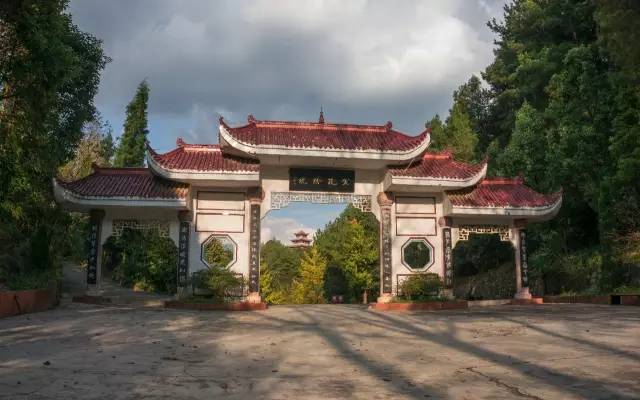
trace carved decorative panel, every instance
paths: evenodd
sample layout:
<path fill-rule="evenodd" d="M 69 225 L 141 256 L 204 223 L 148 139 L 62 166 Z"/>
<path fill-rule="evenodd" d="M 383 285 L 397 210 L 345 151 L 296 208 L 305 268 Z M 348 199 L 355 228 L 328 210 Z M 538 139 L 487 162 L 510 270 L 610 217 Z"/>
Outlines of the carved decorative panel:
<path fill-rule="evenodd" d="M 509 241 L 509 229 L 507 226 L 493 225 L 463 225 L 459 227 L 459 241 L 465 241 L 469 239 L 469 235 L 473 233 L 478 234 L 498 234 L 501 241 Z"/>
<path fill-rule="evenodd" d="M 350 204 L 364 212 L 370 212 L 372 199 L 370 195 L 359 195 L 347 193 L 325 193 L 319 192 L 315 193 L 311 192 L 271 192 L 271 209 L 280 209 L 286 207 L 292 202 L 307 202 L 321 204 L 330 204 L 341 203 Z"/>
<path fill-rule="evenodd" d="M 156 220 L 132 220 L 114 219 L 113 222 L 113 227 L 112 236 L 118 237 L 121 236 L 124 229 L 143 230 L 157 230 L 161 237 L 169 237 L 169 228 L 170 224 L 168 221 Z"/>

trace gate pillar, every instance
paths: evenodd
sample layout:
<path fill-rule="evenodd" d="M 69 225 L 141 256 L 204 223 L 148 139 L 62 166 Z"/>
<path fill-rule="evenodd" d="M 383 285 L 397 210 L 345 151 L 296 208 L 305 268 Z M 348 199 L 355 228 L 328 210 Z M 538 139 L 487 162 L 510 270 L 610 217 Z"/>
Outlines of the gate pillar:
<path fill-rule="evenodd" d="M 87 259 L 87 287 L 90 292 L 97 291 L 100 289 L 102 274 L 102 242 L 101 238 L 103 221 L 105 214 L 105 210 L 93 209 L 89 213 L 90 217 L 89 240 L 89 253 Z"/>
<path fill-rule="evenodd" d="M 249 292 L 247 300 L 252 303 L 261 303 L 260 288 L 260 251 L 261 229 L 260 225 L 261 221 L 261 205 L 263 198 L 263 193 L 261 188 L 255 188 L 250 190 L 247 194 L 250 203 L 249 218 L 250 223 L 249 246 Z"/>
<path fill-rule="evenodd" d="M 452 298 L 454 297 L 453 292 L 453 241 L 451 229 L 452 221 L 450 217 L 441 217 L 439 220 L 439 224 L 442 228 L 443 246 L 443 274 L 444 292 L 446 297 Z"/>
<path fill-rule="evenodd" d="M 516 221 L 515 227 L 513 229 L 513 241 L 515 248 L 516 281 L 516 290 L 515 299 L 531 299 L 532 297 L 529 289 L 528 272 L 528 263 L 526 241 L 526 232 L 524 228 L 526 222 L 522 221 Z"/>
<path fill-rule="evenodd" d="M 178 255 L 177 278 L 177 290 L 178 296 L 183 295 L 188 289 L 187 284 L 189 280 L 189 248 L 191 224 L 192 216 L 189 210 L 178 211 L 179 226 L 178 241 Z"/>
<path fill-rule="evenodd" d="M 391 208 L 393 205 L 393 198 L 390 192 L 380 192 L 376 198 L 380 207 L 380 279 L 380 288 L 381 292 L 377 303 L 387 303 L 391 301 L 393 297 L 392 290 L 392 251 Z"/>

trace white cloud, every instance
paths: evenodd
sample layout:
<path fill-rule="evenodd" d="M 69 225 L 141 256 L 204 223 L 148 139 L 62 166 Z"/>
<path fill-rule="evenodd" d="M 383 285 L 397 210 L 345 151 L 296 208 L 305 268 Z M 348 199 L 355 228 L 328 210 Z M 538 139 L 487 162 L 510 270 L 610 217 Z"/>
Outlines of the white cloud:
<path fill-rule="evenodd" d="M 293 237 L 295 232 L 302 230 L 308 233 L 310 238 L 314 236 L 317 229 L 312 228 L 292 218 L 267 216 L 263 221 L 261 228 L 261 240 L 265 242 L 272 239 L 278 240 L 287 246 Z"/>
<path fill-rule="evenodd" d="M 103 39 L 106 52 L 113 60 L 103 74 L 97 106 L 108 115 L 121 118 L 138 82 L 147 77 L 151 85 L 150 119 L 157 121 L 151 141 L 166 140 L 157 147 L 169 145 L 180 134 L 208 142 L 214 141 L 204 124 L 215 123 L 218 111 L 231 120 L 243 122 L 249 112 L 260 118 L 315 119 L 320 106 L 324 106 L 328 121 L 383 123 L 391 119 L 399 129 L 415 133 L 436 113 L 444 114 L 450 106 L 452 91 L 472 74 L 483 70 L 492 58 L 493 37 L 486 26 L 487 20 L 499 14 L 504 0 L 406 0 L 402 1 L 328 0 L 191 1 L 186 3 L 167 0 L 109 0 L 71 0 L 71 11 L 79 27 Z M 122 126 L 122 120 L 112 120 L 114 127 Z"/>

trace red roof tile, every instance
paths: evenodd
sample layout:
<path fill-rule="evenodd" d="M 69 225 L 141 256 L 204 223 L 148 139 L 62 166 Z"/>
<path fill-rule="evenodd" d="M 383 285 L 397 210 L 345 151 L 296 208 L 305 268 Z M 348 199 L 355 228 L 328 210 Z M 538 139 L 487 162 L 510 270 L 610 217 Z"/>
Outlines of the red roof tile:
<path fill-rule="evenodd" d="M 453 206 L 468 207 L 510 207 L 517 208 L 522 207 L 531 208 L 546 207 L 555 204 L 561 197 L 561 192 L 547 195 L 539 193 L 525 185 L 522 178 L 486 178 L 476 186 L 471 188 L 446 192 L 448 198 Z"/>
<path fill-rule="evenodd" d="M 473 165 L 456 161 L 452 157 L 451 152 L 446 151 L 438 153 L 425 153 L 419 161 L 404 166 L 390 167 L 388 170 L 392 176 L 398 176 L 422 178 L 435 178 L 457 180 L 464 180 L 471 179 L 482 171 L 487 162 L 480 163 Z"/>
<path fill-rule="evenodd" d="M 260 121 L 249 116 L 247 125 L 233 128 L 227 125 L 221 117 L 220 124 L 237 140 L 245 144 L 257 146 L 262 145 L 292 148 L 336 149 L 347 150 L 371 150 L 395 152 L 405 152 L 413 150 L 422 144 L 429 134 L 429 129 L 416 136 L 410 136 L 392 129 L 391 121 L 384 125 L 365 125 L 324 123 L 324 117 L 318 122 Z"/>
<path fill-rule="evenodd" d="M 149 152 L 154 161 L 162 167 L 171 170 L 177 170 L 207 172 L 259 172 L 259 162 L 222 153 L 218 145 L 203 145 L 187 144 L 180 137 L 177 141 L 177 148 L 166 153 L 162 154 L 158 154 L 148 146 Z"/>
<path fill-rule="evenodd" d="M 100 168 L 94 167 L 94 171 L 90 176 L 71 182 L 56 180 L 60 186 L 76 195 L 84 197 L 107 198 L 117 197 L 126 198 L 165 199 L 185 199 L 188 192 L 188 185 L 163 179 L 152 174 L 148 168 Z"/>

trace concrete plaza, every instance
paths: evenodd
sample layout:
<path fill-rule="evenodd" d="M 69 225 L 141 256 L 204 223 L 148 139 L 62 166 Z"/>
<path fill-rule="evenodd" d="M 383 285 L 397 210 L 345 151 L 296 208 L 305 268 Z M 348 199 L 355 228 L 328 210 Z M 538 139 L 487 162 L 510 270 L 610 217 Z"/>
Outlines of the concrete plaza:
<path fill-rule="evenodd" d="M 506 306 L 458 311 L 407 313 L 376 313 L 359 306 L 335 305 L 303 306 L 275 306 L 264 312 L 199 312 L 67 304 L 55 310 L 0 320 L 0 399 L 189 399 L 212 398 L 247 399 L 413 399 L 436 398 L 467 399 L 490 398 L 562 399 L 585 398 L 640 398 L 640 307 L 574 305 Z"/>

